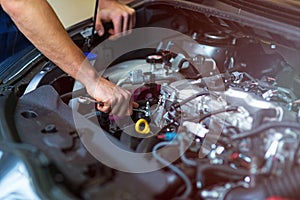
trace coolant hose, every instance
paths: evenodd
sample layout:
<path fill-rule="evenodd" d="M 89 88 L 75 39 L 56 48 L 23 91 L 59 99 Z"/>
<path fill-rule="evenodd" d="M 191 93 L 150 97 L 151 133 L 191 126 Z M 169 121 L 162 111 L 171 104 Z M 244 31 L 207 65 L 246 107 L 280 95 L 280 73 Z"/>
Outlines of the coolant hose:
<path fill-rule="evenodd" d="M 296 167 L 291 170 L 284 173 L 278 177 L 271 177 L 267 179 L 253 188 L 235 188 L 228 192 L 225 197 L 225 200 L 263 200 L 271 196 L 277 196 L 290 199 L 299 199 L 300 195 L 300 167 Z"/>

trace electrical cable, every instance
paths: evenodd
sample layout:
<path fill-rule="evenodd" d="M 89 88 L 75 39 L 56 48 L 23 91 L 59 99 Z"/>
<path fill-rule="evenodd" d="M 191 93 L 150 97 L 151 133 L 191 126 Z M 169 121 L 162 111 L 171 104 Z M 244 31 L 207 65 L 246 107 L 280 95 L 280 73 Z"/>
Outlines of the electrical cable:
<path fill-rule="evenodd" d="M 178 127 L 179 124 L 176 124 L 177 122 L 180 118 L 178 117 L 176 118 L 175 118 L 174 122 L 170 123 L 166 125 L 157 132 L 156 131 L 155 135 L 159 135 L 163 133 L 164 131 L 168 132 L 170 131 L 166 131 L 166 129 L 171 128 L 172 125 L 176 127 Z"/>
<path fill-rule="evenodd" d="M 167 145 L 169 145 L 173 146 L 178 145 L 178 142 L 176 141 L 172 141 L 170 142 L 161 142 L 154 146 L 153 151 L 152 153 L 154 158 L 164 165 L 168 166 L 168 168 L 174 172 L 184 181 L 186 188 L 184 192 L 180 197 L 180 198 L 187 199 L 191 193 L 192 191 L 192 184 L 186 174 L 184 174 L 182 170 L 181 170 L 177 167 L 161 157 L 161 156 L 158 155 L 157 152 L 158 149 Z"/>

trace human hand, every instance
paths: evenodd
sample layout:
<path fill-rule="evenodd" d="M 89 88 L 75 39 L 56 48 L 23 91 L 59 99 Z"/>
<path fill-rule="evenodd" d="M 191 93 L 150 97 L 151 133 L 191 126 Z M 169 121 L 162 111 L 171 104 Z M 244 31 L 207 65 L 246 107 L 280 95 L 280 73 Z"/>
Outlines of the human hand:
<path fill-rule="evenodd" d="M 88 94 L 98 101 L 103 103 L 97 105 L 97 109 L 101 111 L 106 113 L 110 113 L 116 116 L 123 116 L 127 115 L 127 116 L 132 114 L 132 108 L 134 107 L 138 107 L 137 103 L 133 102 L 131 93 L 128 91 L 117 86 L 113 83 L 101 77 L 98 80 L 95 84 L 90 84 L 86 87 Z"/>
<path fill-rule="evenodd" d="M 118 34 L 131 29 L 135 26 L 136 19 L 135 14 L 135 10 L 131 8 L 126 5 L 114 0 L 100 0 L 97 13 L 95 29 L 100 37 L 104 34 L 104 28 L 102 22 L 110 22 L 110 20 L 113 24 L 113 29 L 108 30 L 108 32 L 112 35 Z"/>

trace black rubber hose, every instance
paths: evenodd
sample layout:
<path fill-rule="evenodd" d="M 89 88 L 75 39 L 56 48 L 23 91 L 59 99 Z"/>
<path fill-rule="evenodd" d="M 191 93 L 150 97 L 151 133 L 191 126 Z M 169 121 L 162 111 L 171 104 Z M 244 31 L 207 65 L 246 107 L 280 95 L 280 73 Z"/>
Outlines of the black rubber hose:
<path fill-rule="evenodd" d="M 240 140 L 248 137 L 252 137 L 256 136 L 264 131 L 265 131 L 272 128 L 289 128 L 296 129 L 300 130 L 300 124 L 297 122 L 292 122 L 284 121 L 282 122 L 272 122 L 264 124 L 252 130 L 243 132 L 243 133 L 236 135 L 232 136 L 231 139 L 232 140 Z"/>
<path fill-rule="evenodd" d="M 205 176 L 204 174 L 208 172 L 213 173 L 222 177 L 224 177 L 230 179 L 230 178 L 234 179 L 237 177 L 241 178 L 249 175 L 249 171 L 248 170 L 240 169 L 235 169 L 230 167 L 230 166 L 222 164 L 218 165 L 204 164 L 199 164 L 198 167 L 197 171 L 196 180 L 198 187 L 202 187 L 205 185 L 206 179 L 205 181 Z"/>
<path fill-rule="evenodd" d="M 265 199 L 272 196 L 277 196 L 285 198 L 294 199 L 299 199 L 300 195 L 300 167 L 296 167 L 291 170 L 286 172 L 278 177 L 271 177 L 256 186 L 257 187 L 246 189 L 248 188 L 235 188 L 227 193 L 224 200 L 246 200 L 261 199 Z"/>
<path fill-rule="evenodd" d="M 227 108 L 213 111 L 210 113 L 204 114 L 204 115 L 200 117 L 199 122 L 199 123 L 205 119 L 212 116 L 212 115 L 216 115 L 221 113 L 230 112 L 236 112 L 238 111 L 238 107 L 236 106 L 230 106 Z"/>
<path fill-rule="evenodd" d="M 208 91 L 204 90 L 205 91 L 202 91 L 191 96 L 187 98 L 180 102 L 176 103 L 173 105 L 171 106 L 174 107 L 176 109 L 192 100 L 197 98 L 198 97 L 205 95 L 209 95 L 212 94 Z"/>

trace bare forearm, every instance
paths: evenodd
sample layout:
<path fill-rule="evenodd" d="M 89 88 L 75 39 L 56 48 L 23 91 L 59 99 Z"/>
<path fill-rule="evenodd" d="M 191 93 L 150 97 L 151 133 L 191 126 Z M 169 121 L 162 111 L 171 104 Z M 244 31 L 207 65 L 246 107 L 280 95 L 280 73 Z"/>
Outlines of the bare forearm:
<path fill-rule="evenodd" d="M 49 4 L 44 0 L 0 0 L 1 4 L 3 8 L 11 17 L 14 22 L 23 33 L 42 53 L 55 63 L 62 69 L 73 77 L 78 79 L 85 84 L 89 79 L 98 79 L 97 74 L 93 67 L 91 67 L 87 61 L 83 66 L 85 58 L 81 51 L 71 40 Z M 84 73 L 78 73 L 82 65 L 84 69 Z"/>
<path fill-rule="evenodd" d="M 96 70 L 89 63 L 79 48 L 71 40 L 54 12 L 46 0 L 0 0 L 0 3 L 3 8 L 11 17 L 14 22 L 23 33 L 41 52 L 67 73 L 84 84 L 89 94 L 98 101 L 103 102 L 103 106 L 99 106 L 99 110 L 103 112 L 111 112 L 118 115 L 129 114 L 132 112 L 132 101 L 130 92 L 121 88 L 99 76 Z M 128 13 L 135 13 L 125 5 L 115 4 L 113 8 L 109 7 L 106 11 L 106 20 L 112 20 L 114 24 L 120 24 L 117 29 L 120 29 L 121 21 L 119 16 L 124 17 L 122 14 L 124 10 L 126 14 L 125 19 L 126 19 L 124 24 L 127 24 L 126 20 L 128 20 Z M 117 14 L 110 15 L 110 11 L 114 11 L 117 8 Z M 101 17 L 97 20 L 100 21 Z"/>

